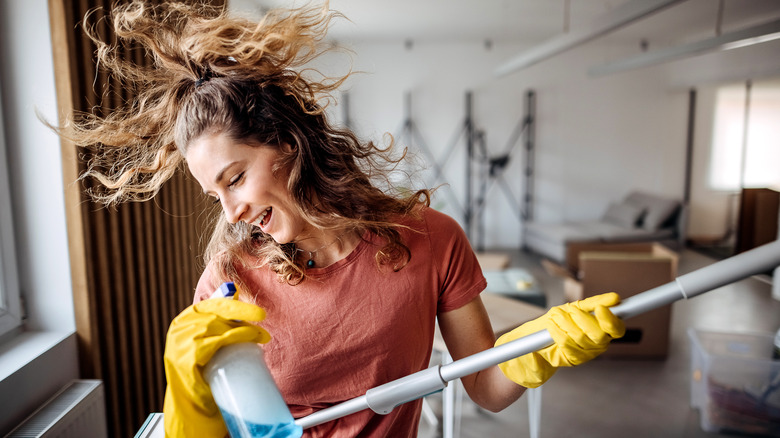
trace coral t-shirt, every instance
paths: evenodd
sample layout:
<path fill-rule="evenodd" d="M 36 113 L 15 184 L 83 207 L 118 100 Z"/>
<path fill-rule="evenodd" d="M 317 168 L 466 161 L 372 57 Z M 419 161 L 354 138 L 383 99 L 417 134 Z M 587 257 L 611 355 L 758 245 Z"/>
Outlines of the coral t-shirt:
<path fill-rule="evenodd" d="M 402 239 L 413 254 L 408 264 L 398 272 L 377 265 L 374 258 L 381 242 L 376 236 L 368 235 L 347 257 L 328 267 L 307 269 L 307 279 L 295 286 L 280 283 L 276 274 L 266 267 L 240 271 L 241 279 L 249 286 L 242 300 L 253 301 L 266 309 L 267 317 L 261 324 L 272 335 L 272 340 L 263 346 L 267 364 L 293 416 L 298 418 L 362 395 L 369 389 L 429 367 L 437 314 L 457 309 L 474 299 L 487 285 L 474 253 L 461 227 L 451 218 L 428 207 L 422 211 L 422 220 L 407 219 L 403 222 L 417 231 L 401 229 Z M 399 406 L 385 416 L 367 409 L 305 430 L 304 437 L 413 437 L 417 434 L 422 402 L 417 400 Z M 195 302 L 207 298 L 216 288 L 207 269 L 197 286 Z"/>

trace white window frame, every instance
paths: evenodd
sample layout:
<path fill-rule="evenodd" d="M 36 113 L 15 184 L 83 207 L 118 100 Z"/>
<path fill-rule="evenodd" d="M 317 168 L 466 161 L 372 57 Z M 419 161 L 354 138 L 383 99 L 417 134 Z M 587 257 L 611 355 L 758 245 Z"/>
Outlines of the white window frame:
<path fill-rule="evenodd" d="M 780 80 L 769 80 L 754 83 L 723 86 L 718 89 L 716 97 L 716 108 L 708 183 L 713 190 L 735 193 L 746 187 L 773 187 L 780 184 L 780 180 L 777 176 L 777 164 L 780 159 L 780 152 L 776 147 L 779 130 L 775 121 L 780 100 Z"/>
<path fill-rule="evenodd" d="M 3 123 L 2 96 L 0 93 L 0 337 L 21 326 L 22 320 L 21 295 L 18 278 L 12 209 L 11 188 L 11 183 L 7 158 L 6 138 Z"/>

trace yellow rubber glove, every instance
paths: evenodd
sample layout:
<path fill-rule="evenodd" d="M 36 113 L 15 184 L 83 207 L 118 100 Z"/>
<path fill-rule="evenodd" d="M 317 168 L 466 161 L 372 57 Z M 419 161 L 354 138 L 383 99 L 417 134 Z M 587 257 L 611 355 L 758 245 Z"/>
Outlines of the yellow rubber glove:
<path fill-rule="evenodd" d="M 505 375 L 516 383 L 529 388 L 536 388 L 546 382 L 561 366 L 575 366 L 591 360 L 606 350 L 611 340 L 621 337 L 625 334 L 625 324 L 607 308 L 619 303 L 621 298 L 615 293 L 607 293 L 551 308 L 545 315 L 526 323 L 500 337 L 495 344 L 497 346 L 534 333 L 547 329 L 555 343 L 548 347 L 499 364 L 500 368 Z"/>
<path fill-rule="evenodd" d="M 265 311 L 260 307 L 228 298 L 215 298 L 203 301 L 188 307 L 175 318 L 169 328 L 165 345 L 164 361 L 167 383 L 164 405 L 164 420 L 166 437 L 226 437 L 228 432 L 208 385 L 202 375 L 202 369 L 222 346 L 244 342 L 267 343 L 271 336 L 262 328 L 244 321 L 262 321 L 265 317 Z"/>

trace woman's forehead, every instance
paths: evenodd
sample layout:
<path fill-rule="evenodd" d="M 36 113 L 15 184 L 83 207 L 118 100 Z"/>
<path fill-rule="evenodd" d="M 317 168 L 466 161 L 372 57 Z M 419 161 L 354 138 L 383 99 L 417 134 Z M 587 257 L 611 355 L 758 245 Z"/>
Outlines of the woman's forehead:
<path fill-rule="evenodd" d="M 248 162 L 259 160 L 277 160 L 279 152 L 277 148 L 249 140 L 237 140 L 224 133 L 211 133 L 194 139 L 188 146 L 185 159 L 191 169 L 196 168 L 196 172 L 209 170 L 213 171 L 214 167 L 225 166 L 229 162 L 241 161 Z"/>

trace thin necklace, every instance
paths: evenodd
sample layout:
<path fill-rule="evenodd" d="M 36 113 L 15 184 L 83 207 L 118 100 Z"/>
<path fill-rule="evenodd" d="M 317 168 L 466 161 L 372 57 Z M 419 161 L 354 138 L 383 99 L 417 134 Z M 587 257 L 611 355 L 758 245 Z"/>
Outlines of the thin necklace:
<path fill-rule="evenodd" d="M 340 235 L 334 240 L 312 251 L 305 250 L 300 248 L 295 247 L 296 252 L 307 252 L 309 255 L 306 265 L 309 269 L 315 267 L 315 263 L 314 258 L 318 251 L 330 246 L 336 242 L 341 241 L 341 237 L 346 233 Z"/>

